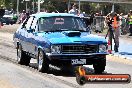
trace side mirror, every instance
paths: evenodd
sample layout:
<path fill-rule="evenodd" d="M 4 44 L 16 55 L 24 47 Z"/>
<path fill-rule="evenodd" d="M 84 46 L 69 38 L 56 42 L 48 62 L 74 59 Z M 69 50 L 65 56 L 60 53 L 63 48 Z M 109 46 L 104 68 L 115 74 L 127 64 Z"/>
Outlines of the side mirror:
<path fill-rule="evenodd" d="M 22 28 L 26 28 L 24 24 L 22 24 Z"/>
<path fill-rule="evenodd" d="M 86 28 L 86 31 L 90 33 L 91 35 L 91 30 L 89 26 Z"/>

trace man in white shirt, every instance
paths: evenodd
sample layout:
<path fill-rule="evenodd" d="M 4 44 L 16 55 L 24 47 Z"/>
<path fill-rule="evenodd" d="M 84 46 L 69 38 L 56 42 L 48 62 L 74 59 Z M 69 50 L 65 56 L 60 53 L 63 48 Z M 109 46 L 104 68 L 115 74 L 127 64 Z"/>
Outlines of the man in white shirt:
<path fill-rule="evenodd" d="M 78 11 L 76 7 L 76 5 L 73 5 L 71 10 L 68 12 L 71 14 L 78 15 Z"/>

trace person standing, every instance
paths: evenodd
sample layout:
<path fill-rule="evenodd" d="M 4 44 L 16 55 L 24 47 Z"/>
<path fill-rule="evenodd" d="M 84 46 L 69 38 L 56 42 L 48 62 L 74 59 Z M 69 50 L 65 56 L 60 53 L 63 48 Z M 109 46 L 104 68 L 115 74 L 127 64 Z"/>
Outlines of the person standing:
<path fill-rule="evenodd" d="M 120 22 L 118 21 L 120 21 L 119 17 L 116 12 L 113 14 L 113 16 L 112 21 L 113 19 L 112 25 L 114 36 L 115 42 L 114 51 L 117 52 L 118 52 L 119 45 L 119 41 L 120 31 Z"/>
<path fill-rule="evenodd" d="M 129 19 L 129 27 L 130 35 L 128 36 L 132 36 L 132 10 L 130 10 L 130 15 L 128 19 Z"/>
<path fill-rule="evenodd" d="M 121 30 L 121 35 L 127 34 L 126 33 L 126 29 L 125 31 L 126 26 L 126 22 L 127 24 L 126 19 L 123 15 L 123 13 L 121 13 L 120 16 L 120 24 L 121 28 L 120 26 Z"/>
<path fill-rule="evenodd" d="M 126 17 L 126 22 L 125 29 L 126 33 L 129 33 L 129 21 L 130 13 L 128 13 Z"/>
<path fill-rule="evenodd" d="M 24 23 L 23 22 L 26 18 L 26 11 L 24 9 L 20 15 L 20 23 Z"/>
<path fill-rule="evenodd" d="M 76 5 L 75 4 L 71 7 L 73 8 L 68 12 L 71 14 L 78 15 L 78 10 Z"/>

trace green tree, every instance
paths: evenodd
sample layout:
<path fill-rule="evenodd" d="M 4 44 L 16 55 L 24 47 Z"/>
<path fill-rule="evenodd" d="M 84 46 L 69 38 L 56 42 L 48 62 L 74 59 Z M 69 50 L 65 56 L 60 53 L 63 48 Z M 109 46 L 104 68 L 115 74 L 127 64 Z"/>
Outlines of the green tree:
<path fill-rule="evenodd" d="M 67 8 L 67 3 L 62 1 L 54 0 L 45 0 L 45 1 L 41 6 L 41 8 L 43 8 L 49 11 L 50 12 L 56 11 L 60 12 L 64 12 Z"/>
<path fill-rule="evenodd" d="M 89 3 L 82 3 L 81 6 L 81 11 L 85 12 L 86 13 L 90 14 L 91 10 L 92 7 L 91 7 Z"/>

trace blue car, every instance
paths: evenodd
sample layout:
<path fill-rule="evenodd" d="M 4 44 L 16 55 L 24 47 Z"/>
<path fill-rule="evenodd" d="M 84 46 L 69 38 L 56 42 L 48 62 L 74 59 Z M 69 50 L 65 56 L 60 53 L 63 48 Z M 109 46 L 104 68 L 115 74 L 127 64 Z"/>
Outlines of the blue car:
<path fill-rule="evenodd" d="M 29 65 L 31 57 L 37 59 L 38 63 L 38 70 L 42 72 L 47 72 L 49 69 L 49 64 L 68 68 L 70 66 L 92 65 L 93 65 L 96 74 L 97 73 L 102 73 L 105 69 L 106 64 L 107 46 L 107 41 L 102 37 L 96 35 L 90 34 L 89 30 L 82 18 L 76 16 L 71 14 L 65 13 L 38 13 L 32 15 L 25 20 L 14 34 L 14 44 L 17 50 L 17 62 L 20 64 L 25 65 Z"/>

